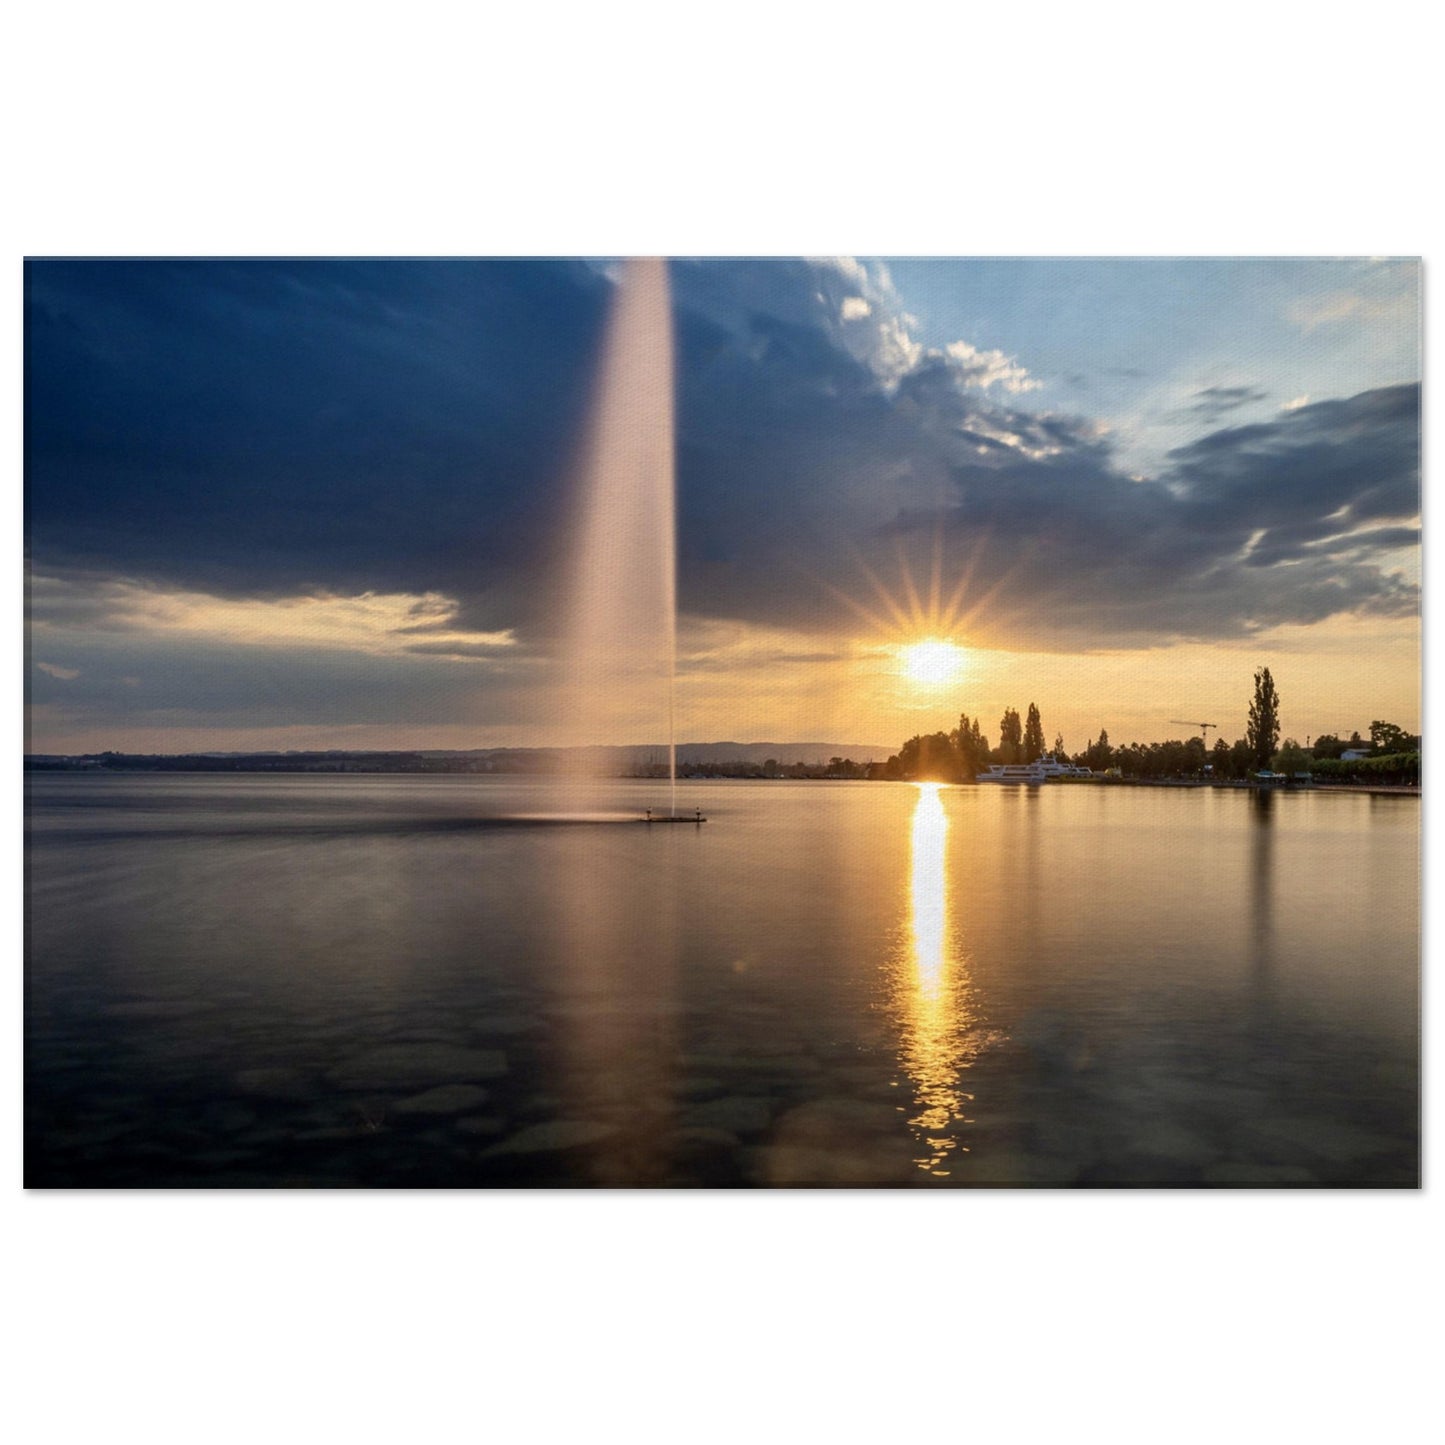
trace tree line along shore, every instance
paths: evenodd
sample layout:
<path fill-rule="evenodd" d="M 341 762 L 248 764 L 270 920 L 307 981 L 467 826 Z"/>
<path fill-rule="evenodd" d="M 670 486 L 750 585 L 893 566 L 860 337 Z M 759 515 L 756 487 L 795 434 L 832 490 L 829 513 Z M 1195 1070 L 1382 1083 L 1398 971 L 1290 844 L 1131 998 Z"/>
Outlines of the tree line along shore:
<path fill-rule="evenodd" d="M 1015 708 L 1007 708 L 999 724 L 997 746 L 991 746 L 978 718 L 962 712 L 953 730 L 912 736 L 885 763 L 869 765 L 860 776 L 910 781 L 968 782 L 994 766 L 1029 764 L 1048 756 L 1107 781 L 1158 782 L 1192 780 L 1226 783 L 1274 780 L 1343 785 L 1351 784 L 1419 787 L 1421 738 L 1385 720 L 1371 721 L 1368 741 L 1356 730 L 1348 739 L 1331 734 L 1308 739 L 1305 746 L 1292 737 L 1280 742 L 1280 698 L 1268 667 L 1256 670 L 1244 736 L 1231 743 L 1221 736 L 1208 748 L 1202 734 L 1183 739 L 1113 746 L 1105 728 L 1083 750 L 1070 754 L 1059 734 L 1048 749 L 1039 708 L 1032 701 L 1023 720 Z"/>

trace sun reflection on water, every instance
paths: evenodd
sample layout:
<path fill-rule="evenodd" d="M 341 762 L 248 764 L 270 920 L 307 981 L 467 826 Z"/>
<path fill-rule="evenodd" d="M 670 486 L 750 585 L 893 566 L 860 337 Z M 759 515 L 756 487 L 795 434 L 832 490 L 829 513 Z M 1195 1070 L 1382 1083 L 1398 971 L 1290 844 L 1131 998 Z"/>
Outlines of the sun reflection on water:
<path fill-rule="evenodd" d="M 915 1111 L 908 1120 L 924 1151 L 916 1161 L 920 1168 L 944 1177 L 949 1154 L 966 1148 L 960 1136 L 972 1097 L 961 1085 L 961 1075 L 979 1051 L 966 959 L 957 948 L 949 925 L 952 897 L 947 870 L 948 818 L 937 783 L 921 783 L 911 825 L 910 898 L 906 944 L 895 970 L 894 1006 L 901 1032 L 900 1058 L 913 1090 Z"/>

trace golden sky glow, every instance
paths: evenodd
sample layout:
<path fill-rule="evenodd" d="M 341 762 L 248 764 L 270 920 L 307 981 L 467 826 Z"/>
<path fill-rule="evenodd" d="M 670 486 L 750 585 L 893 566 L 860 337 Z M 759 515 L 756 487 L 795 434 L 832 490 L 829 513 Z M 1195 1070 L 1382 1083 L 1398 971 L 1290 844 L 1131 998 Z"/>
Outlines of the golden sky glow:
<path fill-rule="evenodd" d="M 32 578 L 31 658 L 55 696 L 31 707 L 31 751 L 90 751 L 108 747 L 147 752 L 242 748 L 547 746 L 566 741 L 567 728 L 552 725 L 545 689 L 546 667 L 509 633 L 471 633 L 452 624 L 457 604 L 444 596 L 402 594 L 238 600 L 117 583 L 90 585 Z M 920 682 L 906 673 L 902 650 L 930 634 L 860 624 L 854 638 L 836 641 L 782 628 L 683 617 L 679 626 L 678 735 L 681 740 L 812 740 L 871 745 L 892 753 L 911 734 L 952 729 L 961 710 L 978 717 L 992 742 L 1004 709 L 1038 703 L 1048 744 L 1061 731 L 1068 751 L 1079 752 L 1104 727 L 1114 743 L 1179 736 L 1173 717 L 1211 718 L 1228 741 L 1244 735 L 1254 667 L 1269 664 L 1281 693 L 1283 735 L 1297 738 L 1367 727 L 1376 717 L 1419 729 L 1419 625 L 1411 620 L 1345 618 L 1307 627 L 1278 628 L 1241 640 L 1083 653 L 960 648 L 967 666 L 949 682 Z M 308 681 L 320 659 L 376 696 L 396 695 L 392 719 L 270 717 L 258 707 L 231 710 L 223 719 L 184 716 L 178 709 L 203 702 L 216 666 L 257 657 L 283 682 L 292 666 Z M 85 686 L 104 686 L 124 702 L 130 723 L 91 723 L 66 700 Z M 498 714 L 494 679 L 507 667 L 510 712 Z M 656 742 L 658 730 L 641 723 L 615 742 Z"/>

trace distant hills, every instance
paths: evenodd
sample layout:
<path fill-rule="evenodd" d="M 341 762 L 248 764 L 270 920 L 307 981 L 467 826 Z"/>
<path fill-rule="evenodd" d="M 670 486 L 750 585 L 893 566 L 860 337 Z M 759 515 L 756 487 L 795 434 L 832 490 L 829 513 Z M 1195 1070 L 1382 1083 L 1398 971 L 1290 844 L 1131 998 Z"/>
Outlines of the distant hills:
<path fill-rule="evenodd" d="M 856 762 L 885 761 L 895 749 L 874 745 L 821 742 L 746 742 L 721 741 L 677 743 L 677 762 L 692 764 L 739 762 L 762 764 L 770 760 L 782 765 L 805 764 L 825 764 L 835 756 Z M 520 754 L 540 754 L 561 758 L 582 754 L 598 762 L 614 762 L 620 767 L 644 766 L 668 760 L 667 743 L 585 748 L 549 749 L 492 749 L 455 753 L 425 755 L 472 757 Z"/>
<path fill-rule="evenodd" d="M 79 755 L 27 754 L 24 766 L 32 770 L 104 769 L 122 771 L 311 771 L 541 773 L 560 771 L 584 763 L 597 772 L 623 775 L 666 770 L 668 746 L 664 743 L 584 748 L 500 748 L 461 750 L 330 750 L 141 754 L 113 752 Z M 684 742 L 677 745 L 678 766 L 720 767 L 731 764 L 824 767 L 835 757 L 859 765 L 888 759 L 890 749 L 876 745 L 823 742 L 722 742 Z"/>

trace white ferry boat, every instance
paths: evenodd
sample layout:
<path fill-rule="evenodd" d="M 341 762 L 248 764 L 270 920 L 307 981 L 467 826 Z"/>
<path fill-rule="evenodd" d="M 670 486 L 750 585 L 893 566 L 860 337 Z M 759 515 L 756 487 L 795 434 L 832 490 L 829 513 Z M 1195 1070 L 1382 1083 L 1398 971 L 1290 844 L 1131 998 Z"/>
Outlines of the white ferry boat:
<path fill-rule="evenodd" d="M 1054 755 L 1046 754 L 1030 764 L 994 765 L 976 776 L 976 782 L 1024 785 L 1036 785 L 1062 778 L 1090 778 L 1094 775 L 1090 769 L 1059 762 Z"/>
<path fill-rule="evenodd" d="M 1037 785 L 1049 780 L 1036 763 L 1027 765 L 994 765 L 976 776 L 975 781 L 979 783 Z"/>

